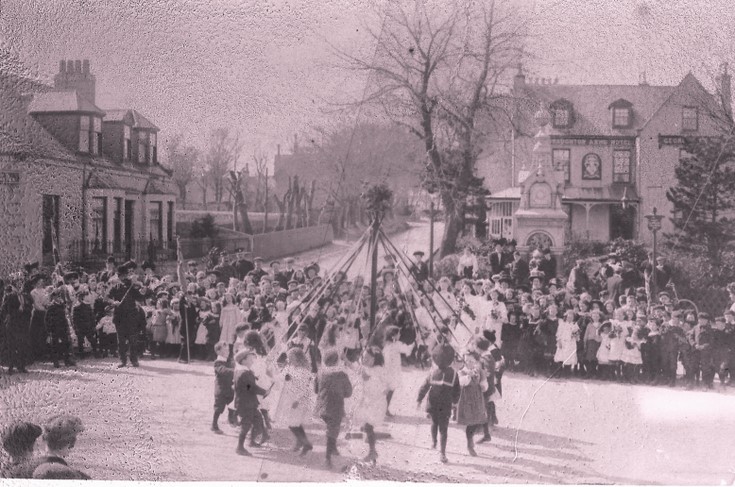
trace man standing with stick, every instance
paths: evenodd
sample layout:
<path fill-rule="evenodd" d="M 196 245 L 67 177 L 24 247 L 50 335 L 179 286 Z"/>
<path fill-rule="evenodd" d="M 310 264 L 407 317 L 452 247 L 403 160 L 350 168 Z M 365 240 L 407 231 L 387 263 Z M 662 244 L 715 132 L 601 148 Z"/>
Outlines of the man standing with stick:
<path fill-rule="evenodd" d="M 196 334 L 196 325 L 197 311 L 195 303 L 196 287 L 195 283 L 187 283 L 185 276 L 184 265 L 184 260 L 180 245 L 179 237 L 177 234 L 177 275 L 181 288 L 184 293 L 179 302 L 179 309 L 181 324 L 181 336 L 183 340 L 178 359 L 179 363 L 189 363 L 191 356 L 191 347 Z"/>
<path fill-rule="evenodd" d="M 126 367 L 128 354 L 133 367 L 139 367 L 138 359 L 136 354 L 138 331 L 138 311 L 135 303 L 143 299 L 142 288 L 141 284 L 132 279 L 128 274 L 138 266 L 133 261 L 129 261 L 117 268 L 120 282 L 109 291 L 109 298 L 115 303 L 115 309 L 113 315 L 113 321 L 117 330 L 118 344 L 118 349 L 120 361 L 118 368 Z"/>

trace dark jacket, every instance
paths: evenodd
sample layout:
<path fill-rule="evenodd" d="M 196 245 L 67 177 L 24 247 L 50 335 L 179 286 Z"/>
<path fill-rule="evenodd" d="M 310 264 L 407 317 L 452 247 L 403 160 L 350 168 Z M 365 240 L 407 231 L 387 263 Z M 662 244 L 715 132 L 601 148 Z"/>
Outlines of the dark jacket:
<path fill-rule="evenodd" d="M 317 415 L 321 417 L 336 418 L 340 418 L 344 416 L 344 399 L 351 397 L 353 390 L 352 385 L 347 375 L 344 371 L 331 369 L 324 369 L 317 377 L 315 384 L 315 390 L 317 394 L 316 409 Z"/>
<path fill-rule="evenodd" d="M 461 390 L 459 383 L 458 375 L 452 367 L 447 367 L 442 369 L 434 368 L 427 377 L 424 383 L 419 390 L 418 402 L 423 401 L 424 397 L 428 394 L 426 410 L 433 415 L 448 417 L 451 415 L 452 405 L 459 401 Z"/>
<path fill-rule="evenodd" d="M 72 315 L 73 329 L 79 334 L 85 334 L 94 332 L 96 322 L 94 312 L 91 305 L 85 303 L 81 303 L 73 308 Z"/>
<path fill-rule="evenodd" d="M 538 270 L 544 272 L 545 278 L 548 279 L 555 278 L 557 274 L 557 263 L 555 257 L 551 255 L 551 259 L 543 258 L 538 265 Z"/>
<path fill-rule="evenodd" d="M 501 273 L 509 262 L 507 260 L 506 254 L 502 253 L 500 255 L 494 252 L 489 255 L 489 262 L 491 267 L 491 271 L 493 275 Z"/>
<path fill-rule="evenodd" d="M 66 315 L 66 309 L 64 304 L 58 303 L 57 304 L 53 304 L 48 307 L 45 317 L 45 324 L 47 332 L 54 336 L 63 336 L 68 334 L 68 321 Z"/>
<path fill-rule="evenodd" d="M 234 380 L 234 369 L 228 361 L 217 360 L 214 362 L 215 378 L 215 404 L 220 404 L 225 405 L 231 402 L 234 397 L 234 390 L 233 386 Z"/>
<path fill-rule="evenodd" d="M 529 266 L 527 262 L 522 258 L 517 261 L 512 262 L 511 267 L 511 277 L 516 287 L 526 285 L 530 274 Z"/>
<path fill-rule="evenodd" d="M 137 285 L 133 285 L 129 279 L 125 279 L 111 289 L 108 294 L 111 299 L 120 303 L 115 309 L 113 315 L 113 321 L 116 327 L 118 335 L 126 336 L 136 334 L 138 323 L 137 302 L 143 299 L 142 290 Z"/>
<path fill-rule="evenodd" d="M 258 396 L 264 396 L 268 391 L 258 386 L 256 378 L 254 374 L 251 370 L 247 369 L 240 372 L 235 386 L 235 390 L 238 398 L 236 407 L 239 415 L 242 416 L 249 414 L 258 409 L 259 403 Z"/>

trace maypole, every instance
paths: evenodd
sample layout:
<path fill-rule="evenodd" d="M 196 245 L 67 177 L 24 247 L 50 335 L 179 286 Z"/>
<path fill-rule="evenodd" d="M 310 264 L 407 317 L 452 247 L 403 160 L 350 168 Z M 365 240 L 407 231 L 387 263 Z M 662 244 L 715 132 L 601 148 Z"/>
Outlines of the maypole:
<path fill-rule="evenodd" d="M 371 231 L 370 242 L 371 262 L 371 283 L 370 306 L 370 331 L 371 335 L 374 333 L 376 325 L 377 301 L 378 247 L 379 237 L 381 224 L 387 210 L 389 210 L 392 204 L 392 190 L 384 183 L 369 186 L 365 189 L 361 196 L 365 204 L 366 209 L 371 217 Z"/>

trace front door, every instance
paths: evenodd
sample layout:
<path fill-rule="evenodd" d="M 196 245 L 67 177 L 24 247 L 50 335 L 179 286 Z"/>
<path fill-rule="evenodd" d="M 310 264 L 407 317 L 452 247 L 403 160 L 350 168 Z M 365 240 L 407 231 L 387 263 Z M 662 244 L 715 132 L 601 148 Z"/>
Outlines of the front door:
<path fill-rule="evenodd" d="M 132 257 L 133 244 L 134 212 L 134 201 L 130 200 L 125 200 L 125 218 L 124 220 L 125 234 L 124 238 L 125 244 L 126 259 L 131 259 Z"/>

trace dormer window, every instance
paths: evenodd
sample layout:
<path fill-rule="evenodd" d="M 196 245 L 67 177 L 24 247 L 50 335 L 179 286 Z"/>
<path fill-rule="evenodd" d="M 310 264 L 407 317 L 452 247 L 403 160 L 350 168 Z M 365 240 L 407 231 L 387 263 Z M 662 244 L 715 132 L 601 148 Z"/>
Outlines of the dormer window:
<path fill-rule="evenodd" d="M 157 164 L 157 135 L 155 132 L 151 132 L 149 137 L 150 153 L 150 164 Z"/>
<path fill-rule="evenodd" d="M 552 126 L 555 128 L 570 128 L 574 123 L 574 115 L 572 103 L 565 99 L 561 99 L 553 102 L 550 106 L 550 111 L 552 118 Z"/>
<path fill-rule="evenodd" d="M 131 133 L 129 125 L 123 125 L 123 145 L 122 149 L 123 155 L 123 160 L 125 161 L 130 160 L 131 156 Z"/>
<path fill-rule="evenodd" d="M 80 117 L 79 140 L 78 152 L 88 153 L 94 155 L 99 155 L 100 151 L 102 134 L 101 133 L 102 122 L 101 118 L 84 115 Z"/>
<path fill-rule="evenodd" d="M 611 104 L 608 108 L 611 110 L 612 116 L 612 127 L 623 129 L 632 127 L 632 103 L 624 99 L 619 99 Z"/>
<path fill-rule="evenodd" d="M 146 154 L 148 133 L 141 131 L 138 135 L 138 163 L 143 164 L 147 163 L 147 152 Z"/>

